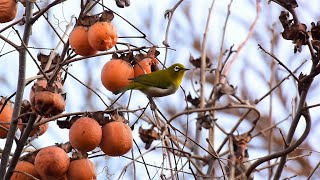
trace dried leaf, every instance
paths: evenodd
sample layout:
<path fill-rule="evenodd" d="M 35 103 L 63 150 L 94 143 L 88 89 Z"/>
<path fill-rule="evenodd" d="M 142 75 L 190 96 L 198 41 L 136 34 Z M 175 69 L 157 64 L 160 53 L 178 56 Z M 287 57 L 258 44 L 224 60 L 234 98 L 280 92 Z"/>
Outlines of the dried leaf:
<path fill-rule="evenodd" d="M 232 137 L 233 143 L 232 141 L 233 145 L 234 155 L 235 156 L 237 161 L 235 162 L 240 164 L 243 163 L 243 159 L 249 157 L 247 149 L 248 149 L 248 144 L 251 140 L 252 138 L 251 134 L 247 133 L 243 133 L 245 134 L 237 135 L 233 135 L 233 139 Z"/>
<path fill-rule="evenodd" d="M 292 23 L 292 20 L 287 19 L 289 18 L 289 12 L 287 11 L 281 11 L 279 18 L 280 21 L 284 29 L 288 29 Z"/>
<path fill-rule="evenodd" d="M 292 41 L 295 45 L 294 50 L 295 54 L 297 52 L 301 52 L 302 48 L 302 46 L 307 44 L 309 37 L 308 33 L 307 32 L 307 27 L 306 25 L 302 23 L 296 24 L 291 24 L 292 20 L 288 20 L 288 14 L 282 11 L 280 17 L 279 15 L 279 19 L 282 24 L 284 28 L 284 30 L 282 33 L 282 37 L 287 40 L 292 40 Z"/>
<path fill-rule="evenodd" d="M 157 51 L 156 47 L 157 49 L 157 46 L 152 46 L 149 50 L 147 54 L 147 57 L 154 58 L 156 58 L 160 53 L 161 52 Z"/>
<path fill-rule="evenodd" d="M 83 116 L 78 116 L 77 114 L 76 116 L 68 117 L 64 120 L 57 120 L 57 122 L 56 122 L 59 128 L 62 129 L 70 129 L 70 128 L 74 122 L 78 119 L 82 117 Z"/>
<path fill-rule="evenodd" d="M 89 16 L 87 15 L 81 18 L 77 21 L 77 25 L 86 26 L 90 26 L 92 25 L 99 20 L 99 15 L 93 15 Z"/>
<path fill-rule="evenodd" d="M 235 179 L 248 179 L 252 180 L 254 177 L 253 173 L 248 177 L 245 176 L 245 173 L 250 165 L 251 165 L 250 161 L 247 161 L 249 156 L 248 151 L 248 144 L 252 138 L 250 134 L 246 133 L 244 134 L 235 136 L 234 135 L 232 139 L 234 153 L 229 155 L 228 158 L 228 167 L 226 167 L 227 174 L 231 173 L 229 171 L 230 168 L 233 164 L 231 163 L 234 163 L 234 174 Z"/>
<path fill-rule="evenodd" d="M 134 58 L 135 58 L 133 54 L 133 52 L 127 52 L 129 53 L 124 53 L 119 56 L 121 57 L 113 58 L 111 59 L 121 59 L 129 63 L 134 62 Z M 114 54 L 113 57 L 116 57 Z"/>
<path fill-rule="evenodd" d="M 149 149 L 151 145 L 154 140 L 159 140 L 160 138 L 160 133 L 157 132 L 153 127 L 149 129 L 143 129 L 140 125 L 139 130 L 139 136 L 141 139 L 145 144 L 145 149 Z"/>
<path fill-rule="evenodd" d="M 311 24 L 312 25 L 311 30 L 311 35 L 313 40 L 320 40 L 320 21 L 318 21 L 316 25 L 313 21 Z"/>
<path fill-rule="evenodd" d="M 113 20 L 114 16 L 113 11 L 109 10 L 104 10 L 106 11 L 103 11 L 101 15 L 100 20 L 101 21 L 111 22 Z"/>
<path fill-rule="evenodd" d="M 190 93 L 186 96 L 188 97 L 186 98 L 188 102 L 190 102 L 193 106 L 198 107 L 199 107 L 200 101 L 200 99 L 198 98 L 192 98 L 191 94 Z"/>
<path fill-rule="evenodd" d="M 193 59 L 195 58 L 191 55 L 190 54 L 189 61 L 190 63 L 197 68 L 201 68 L 201 57 L 200 57 L 196 59 Z M 206 57 L 206 68 L 210 68 L 212 64 L 210 58 L 208 57 Z"/>
<path fill-rule="evenodd" d="M 221 96 L 226 95 L 232 95 L 236 94 L 237 87 L 236 89 L 236 87 L 232 87 L 234 86 L 227 83 L 225 84 L 221 84 L 221 83 L 217 85 L 216 88 L 218 93 L 217 97 L 219 100 Z"/>
<path fill-rule="evenodd" d="M 130 0 L 115 0 L 116 4 L 119 8 L 122 8 L 130 6 Z"/>
<path fill-rule="evenodd" d="M 197 121 L 200 121 L 201 128 L 202 127 L 206 129 L 209 129 L 213 127 L 214 124 L 212 123 L 216 120 L 218 120 L 211 117 L 213 116 L 209 115 L 203 115 L 205 116 L 201 116 L 197 118 L 196 117 Z"/>
<path fill-rule="evenodd" d="M 144 54 L 136 54 L 134 57 L 136 61 L 133 62 L 138 62 L 146 58 L 147 56 Z"/>
<path fill-rule="evenodd" d="M 286 0 L 285 4 L 286 2 L 286 6 L 288 6 L 292 8 L 294 8 L 298 7 L 298 5 L 296 1 L 297 0 Z"/>
<path fill-rule="evenodd" d="M 46 66 L 49 60 L 50 55 L 47 55 L 40 53 L 37 56 L 37 58 L 40 63 L 40 67 L 43 69 L 45 69 Z M 56 54 L 54 58 L 52 60 L 51 64 L 50 69 L 52 69 L 60 62 L 60 58 L 59 54 Z"/>

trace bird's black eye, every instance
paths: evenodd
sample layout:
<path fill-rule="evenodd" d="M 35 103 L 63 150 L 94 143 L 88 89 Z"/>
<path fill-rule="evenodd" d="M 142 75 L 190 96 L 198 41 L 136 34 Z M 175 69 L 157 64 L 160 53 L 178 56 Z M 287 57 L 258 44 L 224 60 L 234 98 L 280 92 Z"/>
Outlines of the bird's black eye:
<path fill-rule="evenodd" d="M 179 66 L 175 66 L 174 69 L 175 72 L 177 72 L 181 69 L 180 68 Z"/>

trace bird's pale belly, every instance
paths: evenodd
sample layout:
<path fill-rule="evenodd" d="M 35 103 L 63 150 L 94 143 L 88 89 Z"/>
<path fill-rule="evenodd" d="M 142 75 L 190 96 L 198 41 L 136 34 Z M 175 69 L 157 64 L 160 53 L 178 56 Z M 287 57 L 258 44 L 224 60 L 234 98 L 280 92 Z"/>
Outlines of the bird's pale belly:
<path fill-rule="evenodd" d="M 148 86 L 149 87 L 146 87 L 142 89 L 139 90 L 141 91 L 145 94 L 150 97 L 160 97 L 169 95 L 175 93 L 177 89 L 174 88 L 174 86 L 172 86 L 168 88 L 164 89 L 156 87 L 152 87 Z"/>

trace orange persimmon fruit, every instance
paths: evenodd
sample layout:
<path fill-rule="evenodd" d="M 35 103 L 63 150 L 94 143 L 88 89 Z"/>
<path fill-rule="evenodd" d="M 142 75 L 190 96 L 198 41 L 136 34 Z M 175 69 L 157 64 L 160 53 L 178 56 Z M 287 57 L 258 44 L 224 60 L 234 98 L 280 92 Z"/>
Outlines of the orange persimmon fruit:
<path fill-rule="evenodd" d="M 88 33 L 89 27 L 78 25 L 80 26 L 76 26 L 72 31 L 69 36 L 69 41 L 71 48 L 73 48 L 76 53 L 82 56 L 86 56 L 93 55 L 97 53 L 97 50 L 93 49 L 90 45 L 88 39 Z"/>
<path fill-rule="evenodd" d="M 101 81 L 105 88 L 110 91 L 114 92 L 121 89 L 128 85 L 132 81 L 128 80 L 134 78 L 134 71 L 132 65 L 127 62 L 123 60 L 119 59 L 113 59 L 109 61 L 103 66 L 101 73 Z"/>
<path fill-rule="evenodd" d="M 8 22 L 12 20 L 16 17 L 17 11 L 17 1 L 15 0 L 1 0 L 0 3 L 0 23 L 4 23 Z"/>
<path fill-rule="evenodd" d="M 69 132 L 69 139 L 72 146 L 74 148 L 78 150 L 83 152 L 87 152 L 92 150 L 94 149 L 100 144 L 102 135 L 102 131 L 100 126 L 98 122 L 94 119 L 87 117 L 82 117 L 78 119 L 72 124 L 72 125 Z"/>
<path fill-rule="evenodd" d="M 34 165 L 32 163 L 25 161 L 19 161 L 17 164 L 13 173 L 10 180 L 33 180 L 34 178 L 30 177 L 32 176 L 38 179 L 40 178 L 36 170 Z M 32 175 L 31 176 L 25 175 L 27 174 L 23 174 L 26 173 L 30 175 Z M 17 172 L 18 171 L 19 171 L 21 172 Z"/>
<path fill-rule="evenodd" d="M 122 122 L 118 121 L 113 121 L 106 124 L 102 127 L 102 139 L 100 145 L 101 150 L 107 155 L 110 156 L 120 156 L 125 154 L 129 151 L 130 151 L 133 145 L 132 132 L 132 131 L 128 125 Z"/>
<path fill-rule="evenodd" d="M 59 178 L 65 175 L 68 169 L 70 162 L 70 160 L 67 153 L 61 148 L 54 146 L 50 146 L 42 149 L 38 152 L 35 158 L 35 162 L 34 162 L 36 170 L 43 180 L 44 179 L 50 179 Z"/>
<path fill-rule="evenodd" d="M 142 60 L 138 62 L 136 62 L 138 63 L 134 65 L 134 77 L 135 77 L 145 74 L 150 74 L 151 72 L 152 59 L 150 58 L 146 58 Z"/>
<path fill-rule="evenodd" d="M 94 49 L 99 51 L 103 51 L 108 50 L 115 46 L 116 43 L 118 39 L 117 31 L 114 25 L 110 22 L 103 21 L 99 21 L 90 26 L 88 33 L 88 39 L 90 46 Z"/>
<path fill-rule="evenodd" d="M 41 79 L 36 81 L 31 90 L 30 95 L 30 100 L 32 108 L 37 114 L 42 115 L 45 117 L 48 117 L 56 115 L 61 113 L 64 111 L 66 103 L 62 95 L 63 87 L 60 81 L 54 81 L 52 85 L 48 86 L 47 87 L 47 82 L 45 79 Z"/>
<path fill-rule="evenodd" d="M 8 132 L 7 130 L 10 126 L 9 122 L 10 123 L 11 122 L 13 110 L 12 104 L 9 100 L 4 107 L 1 113 L 0 114 L 0 138 L 2 139 L 6 138 Z M 4 98 L 3 97 L 0 101 L 0 110 L 1 110 L 6 99 Z M 3 124 L 4 123 L 6 124 Z"/>
<path fill-rule="evenodd" d="M 86 158 L 84 159 L 80 159 L 71 161 L 67 173 L 67 178 L 71 180 L 91 180 L 96 179 L 96 172 L 94 164 L 88 159 Z"/>

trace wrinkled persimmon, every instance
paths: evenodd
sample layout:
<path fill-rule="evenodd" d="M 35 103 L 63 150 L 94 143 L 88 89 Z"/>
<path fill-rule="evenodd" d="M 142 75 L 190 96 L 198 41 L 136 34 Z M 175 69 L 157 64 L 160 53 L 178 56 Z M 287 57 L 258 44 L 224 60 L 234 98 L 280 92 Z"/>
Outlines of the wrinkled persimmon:
<path fill-rule="evenodd" d="M 32 163 L 25 161 L 19 161 L 16 165 L 16 166 L 10 180 L 31 180 L 35 179 L 25 174 L 23 174 L 26 173 L 36 178 L 40 178 L 36 170 L 34 165 Z M 25 172 L 23 173 L 21 172 Z M 20 172 L 17 172 L 18 171 Z"/>
<path fill-rule="evenodd" d="M 70 162 L 70 160 L 67 153 L 62 149 L 58 147 L 54 146 L 50 146 L 42 149 L 36 155 L 34 164 L 37 171 L 40 176 L 44 179 L 49 178 L 53 179 L 54 178 L 59 178 L 65 175 L 68 169 Z"/>
<path fill-rule="evenodd" d="M 15 0 L 1 0 L 0 3 L 0 23 L 4 23 L 8 22 L 12 20 L 16 17 L 17 11 L 17 1 Z"/>
<path fill-rule="evenodd" d="M 101 81 L 105 88 L 110 91 L 114 92 L 121 89 L 128 85 L 131 81 L 130 79 L 134 78 L 134 71 L 132 65 L 127 62 L 123 60 L 119 59 L 113 59 L 109 61 L 103 66 L 101 73 Z"/>
<path fill-rule="evenodd" d="M 54 81 L 52 85 L 48 86 L 46 80 L 42 79 L 40 79 L 34 84 L 31 90 L 30 95 L 30 100 L 32 108 L 36 113 L 45 117 L 48 117 L 53 116 L 59 114 L 63 112 L 65 108 L 65 101 L 62 95 L 63 88 L 61 83 L 58 81 Z"/>
<path fill-rule="evenodd" d="M 106 124 L 102 127 L 102 139 L 100 145 L 101 150 L 107 155 L 112 156 L 120 156 L 125 154 L 129 151 L 130 151 L 133 145 L 132 132 L 132 131 L 128 125 L 122 122 L 118 121 L 113 121 Z"/>
<path fill-rule="evenodd" d="M 80 151 L 86 152 L 90 151 L 94 149 L 100 144 L 102 135 L 102 131 L 100 126 L 98 122 L 94 119 L 87 117 L 82 117 L 78 119 L 77 119 L 72 125 L 69 132 L 69 139 L 72 146 L 74 148 Z"/>

